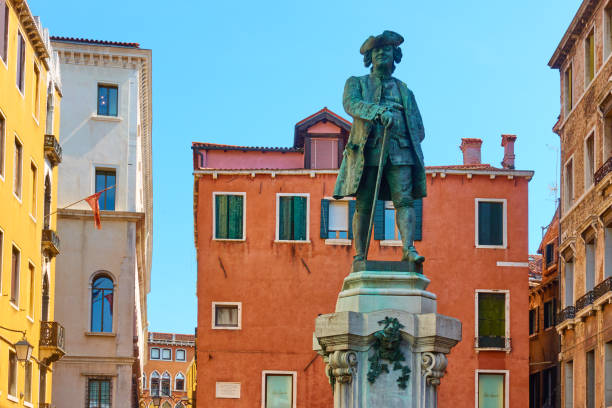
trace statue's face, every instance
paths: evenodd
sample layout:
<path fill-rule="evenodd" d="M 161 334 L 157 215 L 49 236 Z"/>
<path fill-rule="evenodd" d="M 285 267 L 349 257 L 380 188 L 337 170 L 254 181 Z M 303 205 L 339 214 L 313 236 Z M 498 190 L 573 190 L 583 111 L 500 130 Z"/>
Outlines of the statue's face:
<path fill-rule="evenodd" d="M 372 48 L 372 63 L 374 67 L 381 66 L 389 65 L 393 64 L 393 45 L 386 45 L 379 48 Z"/>

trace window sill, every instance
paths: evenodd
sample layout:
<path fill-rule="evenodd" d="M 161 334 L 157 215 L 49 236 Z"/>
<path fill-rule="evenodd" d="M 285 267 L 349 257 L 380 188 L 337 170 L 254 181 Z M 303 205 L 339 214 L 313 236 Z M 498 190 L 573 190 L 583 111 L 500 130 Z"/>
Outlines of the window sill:
<path fill-rule="evenodd" d="M 11 301 L 9 302 L 12 307 L 17 311 L 19 311 L 19 307 L 12 302 L 14 301 Z"/>
<path fill-rule="evenodd" d="M 479 245 L 477 243 L 475 247 L 479 249 L 507 249 L 507 246 L 503 245 Z"/>
<path fill-rule="evenodd" d="M 213 326 L 212 329 L 215 330 L 241 330 L 241 327 L 237 326 L 238 327 L 227 327 L 225 326 L 221 327 Z"/>
<path fill-rule="evenodd" d="M 380 246 L 397 247 L 401 247 L 402 245 L 402 241 L 400 240 L 381 240 L 380 242 Z"/>
<path fill-rule="evenodd" d="M 21 197 L 16 194 L 15 193 L 13 190 L 13 195 L 17 201 L 21 204 L 22 204 L 22 200 Z"/>
<path fill-rule="evenodd" d="M 312 242 L 309 240 L 276 240 L 273 242 L 278 243 L 290 243 L 288 244 L 294 243 L 305 244 L 309 244 Z"/>
<path fill-rule="evenodd" d="M 31 214 L 29 214 L 30 219 L 36 224 L 37 222 L 36 218 Z"/>
<path fill-rule="evenodd" d="M 499 352 L 503 352 L 510 353 L 511 349 L 512 348 L 504 348 L 486 347 L 475 347 L 476 354 L 477 353 L 484 351 L 486 352 L 488 351 Z"/>
<path fill-rule="evenodd" d="M 30 402 L 25 402 L 25 400 L 23 404 L 25 407 L 32 408 L 33 408 L 33 404 Z"/>
<path fill-rule="evenodd" d="M 16 397 L 9 394 L 7 394 L 7 399 L 10 401 L 17 403 L 19 403 L 19 399 Z"/>
<path fill-rule="evenodd" d="M 333 239 L 325 239 L 325 244 L 328 245 L 340 245 L 349 246 L 352 244 L 352 240 L 348 239 L 340 239 L 337 238 Z"/>
<path fill-rule="evenodd" d="M 244 242 L 246 241 L 246 237 L 238 239 L 222 238 L 213 238 L 213 241 L 228 242 Z"/>
<path fill-rule="evenodd" d="M 116 122 L 120 122 L 124 119 L 123 118 L 118 116 L 114 116 L 100 115 L 93 113 L 90 118 L 90 119 L 98 121 Z"/>
<path fill-rule="evenodd" d="M 32 323 L 34 323 L 34 319 L 32 317 L 28 316 L 26 316 L 27 320 L 28 320 Z"/>
<path fill-rule="evenodd" d="M 538 332 L 534 333 L 529 335 L 529 339 L 534 339 L 538 337 Z"/>
<path fill-rule="evenodd" d="M 39 125 L 40 127 L 39 120 L 34 114 L 35 113 L 32 113 L 32 117 L 38 127 Z"/>
<path fill-rule="evenodd" d="M 84 332 L 85 336 L 100 337 L 116 337 L 116 333 L 112 332 Z"/>

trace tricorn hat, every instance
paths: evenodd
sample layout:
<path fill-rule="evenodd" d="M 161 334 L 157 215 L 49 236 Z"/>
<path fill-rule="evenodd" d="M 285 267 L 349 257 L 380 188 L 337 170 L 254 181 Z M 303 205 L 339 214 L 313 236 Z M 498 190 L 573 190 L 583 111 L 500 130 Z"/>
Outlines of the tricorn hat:
<path fill-rule="evenodd" d="M 360 49 L 360 52 L 362 55 L 374 48 L 383 47 L 381 46 L 389 45 L 398 46 L 403 43 L 404 39 L 401 35 L 393 31 L 385 30 L 383 33 L 377 36 L 370 36 L 363 44 Z"/>

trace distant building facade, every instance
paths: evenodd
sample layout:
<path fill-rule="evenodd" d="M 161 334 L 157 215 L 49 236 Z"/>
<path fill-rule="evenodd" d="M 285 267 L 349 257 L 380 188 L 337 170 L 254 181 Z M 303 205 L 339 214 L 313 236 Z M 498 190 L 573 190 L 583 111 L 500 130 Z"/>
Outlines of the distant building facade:
<path fill-rule="evenodd" d="M 612 296 L 612 86 L 610 80 L 612 73 L 612 3 L 602 0 L 584 0 L 550 60 L 549 66 L 560 71 L 561 111 L 553 130 L 560 136 L 561 148 L 560 265 L 562 308 L 556 327 L 561 336 L 561 350 L 559 356 L 562 380 L 561 401 L 563 407 L 593 407 L 612 406 L 612 309 L 608 305 Z"/>
<path fill-rule="evenodd" d="M 54 314 L 56 256 L 60 250 L 55 211 L 57 198 L 58 165 L 61 160 L 59 116 L 62 90 L 58 58 L 49 41 L 49 34 L 38 17 L 33 16 L 26 1 L 0 0 L 0 407 L 21 407 L 25 406 L 47 408 L 51 401 L 51 381 L 59 358 L 64 355 L 66 334 L 61 318 Z M 15 344 L 24 338 L 33 348 L 31 357 L 25 362 L 18 362 Z"/>
<path fill-rule="evenodd" d="M 66 355 L 61 365 L 57 365 L 54 378 L 53 405 L 60 407 L 137 407 L 146 349 L 146 297 L 150 287 L 152 223 L 151 121 L 151 51 L 139 48 L 138 44 L 109 42 L 66 38 L 53 38 L 53 44 L 59 52 L 62 69 L 65 73 L 63 109 L 61 129 L 67 136 L 63 142 L 64 162 L 61 170 L 58 197 L 58 228 L 65 247 L 57 261 L 56 315 L 65 321 L 69 336 L 66 343 Z M 102 229 L 95 229 L 92 209 L 83 201 L 66 208 L 70 204 L 103 190 L 99 199 Z"/>
<path fill-rule="evenodd" d="M 560 301 L 559 296 L 558 252 L 559 210 L 557 209 L 553 218 L 547 228 L 538 250 L 540 254 L 533 256 L 532 269 L 538 276 L 538 280 L 530 280 L 529 301 L 529 324 L 530 388 L 530 408 L 549 407 L 560 407 L 560 395 L 558 359 L 558 354 L 560 350 L 560 337 L 555 328 Z"/>
<path fill-rule="evenodd" d="M 197 407 L 192 402 L 189 394 L 190 388 L 189 375 L 195 356 L 195 335 L 150 332 L 148 336 L 148 354 L 142 377 L 142 392 L 140 400 L 140 408 L 153 408 L 152 396 L 161 396 L 160 408 L 184 408 L 188 406 Z"/>
<path fill-rule="evenodd" d="M 292 148 L 267 148 L 193 143 L 195 238 L 198 262 L 197 399 L 200 406 L 229 407 L 275 406 L 316 408 L 332 406 L 332 395 L 321 357 L 313 351 L 312 338 L 316 315 L 333 312 L 342 281 L 349 272 L 353 257 L 351 220 L 355 205 L 352 199 L 335 200 L 331 197 L 351 123 L 325 108 L 296 124 Z M 481 163 L 481 139 L 463 139 L 461 149 L 465 160 L 462 165 L 427 167 L 428 198 L 415 202 L 417 213 L 417 250 L 426 257 L 424 272 L 432 281 L 428 289 L 438 296 L 438 312 L 461 319 L 464 339 L 453 349 L 439 396 L 439 405 L 486 406 L 522 407 L 528 405 L 529 352 L 527 330 L 528 289 L 525 280 L 528 273 L 527 219 L 528 183 L 534 172 L 514 170 L 514 135 L 503 135 L 504 157 L 502 169 Z M 397 260 L 401 257 L 401 241 L 395 226 L 393 204 L 377 201 L 375 225 L 370 255 L 372 259 Z"/>

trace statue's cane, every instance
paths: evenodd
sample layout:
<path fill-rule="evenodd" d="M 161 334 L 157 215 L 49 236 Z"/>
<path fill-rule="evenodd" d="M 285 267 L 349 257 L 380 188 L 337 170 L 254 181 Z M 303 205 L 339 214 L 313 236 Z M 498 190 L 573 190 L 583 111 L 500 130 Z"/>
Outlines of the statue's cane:
<path fill-rule="evenodd" d="M 387 137 L 387 132 L 388 126 L 385 126 L 384 129 L 378 168 L 377 177 L 373 199 L 369 223 L 368 233 L 367 238 L 365 249 L 365 254 L 364 258 L 367 260 L 371 239 L 376 203 L 378 197 L 383 170 L 383 160 L 385 156 L 386 151 Z"/>

